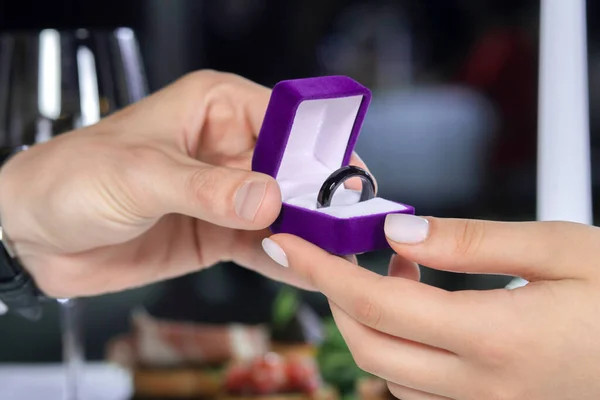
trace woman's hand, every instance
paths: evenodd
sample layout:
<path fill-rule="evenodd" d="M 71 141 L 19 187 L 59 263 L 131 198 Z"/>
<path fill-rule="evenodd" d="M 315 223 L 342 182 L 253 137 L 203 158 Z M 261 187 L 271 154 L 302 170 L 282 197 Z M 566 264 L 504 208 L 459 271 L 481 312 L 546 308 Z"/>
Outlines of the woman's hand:
<path fill-rule="evenodd" d="M 594 227 L 562 222 L 508 223 L 467 220 L 424 218 L 407 215 L 390 215 L 386 222 L 386 235 L 397 254 L 390 263 L 390 276 L 382 277 L 341 258 L 333 256 L 298 238 L 287 235 L 277 235 L 263 242 L 264 249 L 278 262 L 296 272 L 328 297 L 335 319 L 359 366 L 388 381 L 393 394 L 403 400 L 447 399 L 466 400 L 595 400 L 600 398 L 600 249 L 600 230 Z M 519 275 L 533 283 L 515 290 L 472 291 L 449 292 L 417 282 L 419 274 L 417 263 L 441 270 L 468 273 Z"/>
<path fill-rule="evenodd" d="M 264 229 L 274 221 L 280 211 L 281 196 L 277 183 L 271 177 L 249 171 L 255 142 L 270 98 L 270 90 L 234 75 L 209 71 L 200 71 L 189 75 L 154 95 L 88 128 L 70 132 L 15 156 L 0 172 L 0 212 L 3 230 L 11 239 L 16 253 L 44 292 L 55 297 L 85 296 L 120 290 L 184 274 L 223 261 L 232 261 L 277 279 L 306 288 L 306 284 L 288 271 L 282 270 L 265 255 L 260 246 L 261 240 L 269 233 Z M 355 165 L 365 166 L 355 157 Z"/>

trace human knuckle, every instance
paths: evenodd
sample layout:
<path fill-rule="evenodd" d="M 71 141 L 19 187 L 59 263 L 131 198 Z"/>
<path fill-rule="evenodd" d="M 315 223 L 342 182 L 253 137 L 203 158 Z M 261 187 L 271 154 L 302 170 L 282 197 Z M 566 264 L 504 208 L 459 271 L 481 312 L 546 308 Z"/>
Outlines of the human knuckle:
<path fill-rule="evenodd" d="M 466 256 L 475 254 L 478 250 L 485 236 L 485 224 L 483 221 L 471 220 L 465 220 L 460 222 L 456 228 L 456 243 L 454 251 L 457 255 Z"/>
<path fill-rule="evenodd" d="M 226 79 L 222 77 L 220 79 L 216 80 L 211 86 L 209 90 L 209 96 L 212 99 L 213 105 L 217 105 L 221 108 L 221 112 L 228 111 L 224 114 L 230 117 L 232 111 L 231 108 L 235 105 L 231 100 L 231 94 L 239 91 L 240 87 L 239 83 L 234 79 Z"/>
<path fill-rule="evenodd" d="M 180 79 L 183 86 L 202 87 L 211 91 L 212 92 L 217 88 L 228 87 L 235 84 L 240 78 L 238 75 L 228 72 L 219 71 L 211 69 L 203 69 L 191 72 Z"/>
<path fill-rule="evenodd" d="M 313 287 L 319 287 L 320 283 L 321 283 L 319 278 L 318 273 L 316 268 L 303 268 L 302 269 L 303 264 L 299 264 L 300 268 L 302 268 L 301 270 L 302 275 L 304 275 L 304 278 L 309 285 Z"/>
<path fill-rule="evenodd" d="M 210 208 L 213 213 L 217 215 L 223 215 L 227 213 L 227 202 L 223 201 L 225 198 L 222 187 L 227 178 L 226 173 L 218 168 L 212 168 L 197 168 L 189 174 L 185 184 L 188 195 L 192 203 L 197 205 L 202 208 Z"/>
<path fill-rule="evenodd" d="M 364 293 L 356 298 L 352 303 L 352 309 L 355 317 L 364 324 L 373 328 L 376 329 L 380 326 L 382 318 L 382 309 L 375 299 L 373 295 L 369 293 Z"/>
<path fill-rule="evenodd" d="M 512 362 L 512 355 L 515 345 L 507 338 L 500 335 L 488 336 L 485 340 L 481 340 L 474 342 L 477 343 L 473 346 L 475 354 L 480 363 L 487 366 L 487 368 L 494 370 L 501 370 L 506 368 Z"/>
<path fill-rule="evenodd" d="M 209 80 L 216 79 L 221 76 L 221 72 L 212 69 L 206 68 L 208 69 L 201 69 L 189 72 L 181 77 L 180 82 L 187 84 L 192 83 L 203 82 L 209 79 Z"/>

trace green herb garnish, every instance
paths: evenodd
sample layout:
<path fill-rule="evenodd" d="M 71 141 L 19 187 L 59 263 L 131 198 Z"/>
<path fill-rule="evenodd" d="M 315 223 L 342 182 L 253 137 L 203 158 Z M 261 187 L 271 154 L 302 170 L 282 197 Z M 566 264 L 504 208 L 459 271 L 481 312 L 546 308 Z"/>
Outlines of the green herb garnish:
<path fill-rule="evenodd" d="M 369 374 L 361 370 L 356 364 L 349 349 L 346 344 L 333 319 L 330 319 L 325 322 L 325 339 L 319 348 L 317 358 L 323 379 L 328 383 L 338 388 L 343 396 L 352 396 L 355 392 L 357 381 L 361 378 L 370 376 Z"/>
<path fill-rule="evenodd" d="M 283 287 L 278 294 L 273 304 L 273 320 L 272 322 L 274 330 L 283 329 L 292 321 L 296 314 L 300 303 L 298 293 L 290 287 Z"/>

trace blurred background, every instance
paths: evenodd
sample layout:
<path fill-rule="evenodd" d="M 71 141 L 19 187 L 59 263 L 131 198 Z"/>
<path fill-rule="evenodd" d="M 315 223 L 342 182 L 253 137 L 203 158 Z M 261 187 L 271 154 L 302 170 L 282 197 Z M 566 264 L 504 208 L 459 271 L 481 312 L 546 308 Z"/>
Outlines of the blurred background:
<path fill-rule="evenodd" d="M 269 87 L 284 79 L 333 74 L 349 75 L 372 89 L 375 96 L 356 150 L 378 178 L 381 196 L 416 206 L 418 214 L 509 220 L 535 220 L 538 39 L 539 1 L 527 0 L 354 0 L 152 0 L 104 1 L 82 0 L 16 1 L 0 0 L 0 32 L 8 32 L 43 29 L 74 30 L 82 27 L 109 30 L 125 26 L 135 30 L 150 93 L 194 69 L 209 68 L 237 73 Z M 102 359 L 107 340 L 128 329 L 131 309 L 142 304 L 156 316 L 215 322 L 260 322 L 269 318 L 271 303 L 280 285 L 233 265 L 225 264 L 200 273 L 127 292 L 84 300 L 86 353 L 89 359 Z M 57 361 L 61 358 L 60 331 L 56 304 L 49 304 L 41 323 L 29 323 L 10 316 L 0 319 L 0 361 Z M 594 112 L 600 105 L 600 29 L 592 21 L 600 16 L 600 3 L 588 0 L 592 155 L 600 151 L 600 111 Z M 424 269 L 424 282 L 451 290 L 500 288 L 510 280 L 506 277 L 465 276 Z M 361 256 L 362 265 L 385 274 L 389 251 Z M 305 298 L 322 315 L 329 313 L 326 303 L 320 295 L 306 294 Z M 599 166 L 593 168 L 594 194 L 600 190 Z"/>

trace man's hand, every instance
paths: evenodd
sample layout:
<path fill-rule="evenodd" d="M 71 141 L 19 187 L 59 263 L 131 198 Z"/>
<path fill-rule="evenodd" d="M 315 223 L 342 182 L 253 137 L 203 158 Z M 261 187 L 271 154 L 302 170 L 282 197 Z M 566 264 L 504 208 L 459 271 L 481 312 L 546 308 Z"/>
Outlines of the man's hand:
<path fill-rule="evenodd" d="M 281 195 L 277 184 L 272 177 L 250 171 L 251 156 L 270 96 L 269 89 L 234 75 L 201 70 L 184 77 L 169 87 L 87 128 L 71 132 L 19 154 L 7 163 L 0 173 L 0 212 L 3 229 L 13 242 L 17 254 L 43 291 L 50 296 L 63 297 L 83 296 L 120 290 L 180 275 L 224 261 L 230 260 L 279 280 L 305 287 L 304 282 L 289 271 L 280 270 L 261 250 L 260 242 L 268 233 L 265 229 L 274 221 L 280 211 Z"/>

